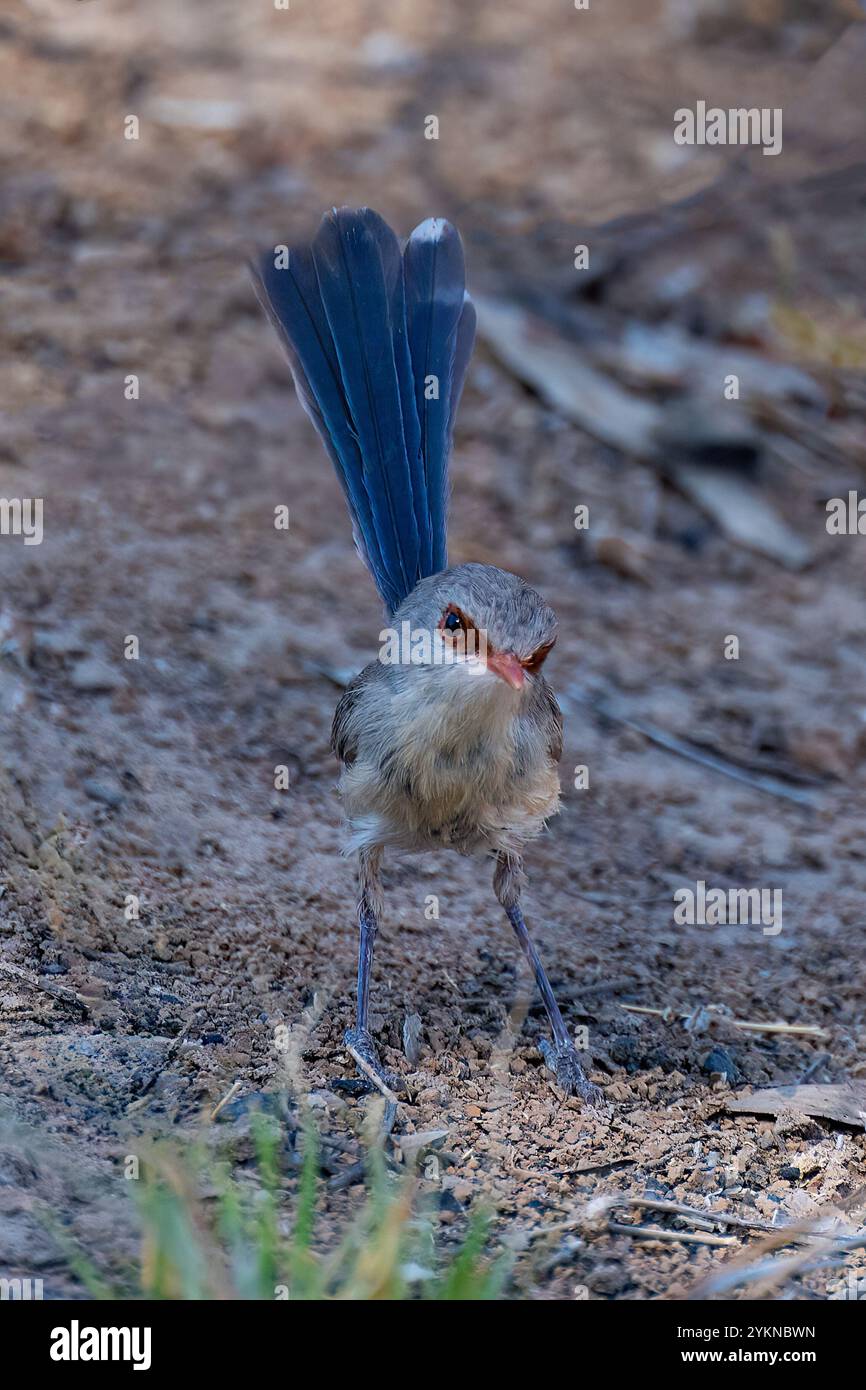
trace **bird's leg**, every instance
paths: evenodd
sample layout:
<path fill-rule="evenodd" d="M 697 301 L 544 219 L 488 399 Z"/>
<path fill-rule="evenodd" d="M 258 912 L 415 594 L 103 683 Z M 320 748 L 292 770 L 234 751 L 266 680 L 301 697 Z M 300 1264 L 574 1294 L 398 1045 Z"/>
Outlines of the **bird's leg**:
<path fill-rule="evenodd" d="M 539 1046 L 547 1065 L 555 1075 L 559 1084 L 566 1093 L 579 1095 L 590 1104 L 596 1104 L 603 1098 L 598 1088 L 588 1081 L 580 1065 L 575 1047 L 566 1027 L 536 947 L 529 936 L 520 905 L 520 893 L 525 878 L 520 857 L 500 852 L 497 856 L 497 864 L 494 876 L 494 888 L 498 899 L 504 908 L 532 970 L 542 998 L 553 1036 L 553 1044 L 544 1039 L 540 1040 Z"/>
<path fill-rule="evenodd" d="M 380 873 L 382 853 L 381 846 L 359 852 L 359 882 L 360 892 L 358 910 L 359 932 L 359 949 L 357 983 L 357 1025 L 347 1030 L 344 1036 L 345 1046 L 353 1048 L 368 1066 L 391 1091 L 405 1088 L 402 1078 L 384 1070 L 369 1028 L 369 996 L 374 950 L 379 921 L 384 905 Z M 365 1089 L 371 1089 L 368 1077 Z"/>
<path fill-rule="evenodd" d="M 359 861 L 359 880 L 360 892 L 358 908 L 359 930 L 359 952 L 357 982 L 357 1027 L 359 1032 L 366 1032 L 368 1028 L 369 997 L 374 950 L 379 921 L 383 908 L 383 896 L 379 872 L 382 853 L 380 849 L 362 852 Z"/>

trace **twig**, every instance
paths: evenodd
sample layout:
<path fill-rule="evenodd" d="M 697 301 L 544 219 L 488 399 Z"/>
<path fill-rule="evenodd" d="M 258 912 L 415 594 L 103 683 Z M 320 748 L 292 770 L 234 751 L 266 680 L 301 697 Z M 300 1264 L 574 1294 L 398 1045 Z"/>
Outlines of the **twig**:
<path fill-rule="evenodd" d="M 590 1204 L 590 1210 L 613 1210 L 621 1206 L 628 1206 L 680 1216 L 706 1224 L 714 1223 L 773 1234 L 776 1229 L 764 1222 L 750 1220 L 731 1213 L 703 1210 L 672 1201 L 634 1194 L 610 1193 L 601 1195 Z M 591 1224 L 588 1211 L 584 1210 L 580 1215 L 547 1227 L 540 1227 L 530 1233 L 533 1238 L 538 1235 L 569 1232 Z M 626 1230 L 633 1231 L 635 1227 L 627 1226 Z"/>
<path fill-rule="evenodd" d="M 830 1034 L 819 1026 L 815 1025 L 762 1022 L 731 1018 L 709 1006 L 707 1011 L 712 1013 L 714 1021 L 719 1020 L 741 1031 L 809 1037 L 818 1040 L 829 1040 Z M 668 1008 L 663 1009 L 647 1006 L 641 1006 L 623 1003 L 620 1007 L 631 1013 L 656 1017 L 668 1022 L 674 1019 L 686 1019 L 691 1017 L 694 1011 L 677 1013 Z"/>
<path fill-rule="evenodd" d="M 215 1121 L 221 1111 L 237 1093 L 243 1083 L 239 1080 L 235 1080 L 226 1092 L 213 1108 L 210 1113 L 209 1118 L 211 1122 Z"/>
<path fill-rule="evenodd" d="M 718 1246 L 730 1246 L 739 1244 L 736 1237 L 697 1232 L 681 1232 L 663 1228 L 655 1228 L 630 1225 L 609 1220 L 607 1230 L 612 1233 L 669 1241 L 676 1241 Z"/>
<path fill-rule="evenodd" d="M 829 1040 L 830 1035 L 827 1031 L 816 1025 L 776 1023 L 765 1023 L 741 1020 L 731 1020 L 732 1026 L 744 1031 L 761 1032 L 786 1035 L 811 1037 L 817 1040 Z"/>
<path fill-rule="evenodd" d="M 364 1180 L 366 1171 L 366 1165 L 364 1161 L 358 1161 L 337 1172 L 328 1182 L 328 1189 L 332 1191 L 338 1191 Z"/>
<path fill-rule="evenodd" d="M 347 1043 L 347 1050 L 354 1059 L 360 1069 L 364 1074 L 374 1085 L 391 1105 L 396 1106 L 399 1102 L 397 1095 L 390 1089 L 382 1079 L 353 1046 Z"/>
<path fill-rule="evenodd" d="M 725 1266 L 723 1270 L 700 1283 L 689 1295 L 690 1299 L 705 1299 L 714 1294 L 725 1292 L 741 1284 L 757 1283 L 758 1287 L 751 1296 L 756 1298 L 780 1286 L 794 1275 L 802 1275 L 823 1264 L 836 1264 L 848 1252 L 866 1246 L 866 1231 L 844 1236 L 832 1236 L 804 1225 L 781 1228 L 777 1234 L 770 1234 L 756 1246 Z M 788 1256 L 773 1259 L 773 1252 L 795 1241 L 804 1241 L 803 1247 Z"/>
<path fill-rule="evenodd" d="M 815 1221 L 798 1223 L 767 1233 L 754 1245 L 727 1263 L 722 1271 L 700 1282 L 689 1294 L 689 1299 L 704 1299 L 742 1284 L 758 1283 L 758 1288 L 752 1296 L 756 1297 L 782 1285 L 792 1276 L 801 1275 L 826 1262 L 836 1264 L 849 1251 L 866 1247 L 866 1229 L 837 1236 L 820 1229 Z M 860 1186 L 846 1196 L 841 1203 L 841 1211 L 848 1213 L 861 1208 L 866 1194 L 866 1188 Z M 774 1252 L 797 1241 L 803 1242 L 804 1249 L 783 1258 L 773 1258 Z"/>
<path fill-rule="evenodd" d="M 42 980 L 34 974 L 11 962 L 0 962 L 0 970 L 29 985 L 33 988 L 46 994 L 58 1002 L 69 1005 L 76 1009 L 85 1017 L 89 1016 L 91 1011 L 87 1003 L 74 991 L 67 987 L 54 984 Z"/>
<path fill-rule="evenodd" d="M 615 1206 L 623 1203 L 642 1208 L 725 1225 L 767 1232 L 774 1230 L 768 1223 L 755 1220 L 750 1220 L 731 1213 L 702 1210 L 672 1201 L 629 1195 L 616 1200 Z"/>
<path fill-rule="evenodd" d="M 633 719 L 614 712 L 606 701 L 590 696 L 572 685 L 566 693 L 566 698 L 588 707 L 603 719 L 638 732 L 661 748 L 754 789 L 788 801 L 810 811 L 815 808 L 812 799 L 804 793 L 783 786 L 775 779 L 765 775 L 751 773 L 720 755 L 704 752 L 695 746 L 640 719 Z"/>

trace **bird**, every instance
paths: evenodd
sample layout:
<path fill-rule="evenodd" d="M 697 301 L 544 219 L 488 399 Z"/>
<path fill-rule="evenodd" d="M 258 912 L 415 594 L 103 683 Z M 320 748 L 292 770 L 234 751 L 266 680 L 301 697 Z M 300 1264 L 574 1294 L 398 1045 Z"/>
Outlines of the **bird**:
<path fill-rule="evenodd" d="M 447 563 L 448 474 L 455 420 L 474 345 L 477 312 L 466 288 L 463 244 L 455 227 L 444 218 L 426 218 L 402 244 L 383 218 L 369 207 L 329 209 L 310 243 L 256 250 L 250 262 L 255 290 L 283 345 L 299 398 L 336 470 L 350 513 L 355 543 L 385 606 L 379 653 L 344 689 L 333 718 L 332 747 L 342 766 L 339 785 L 348 833 L 345 851 L 357 857 L 359 936 L 356 1021 L 345 1033 L 345 1044 L 380 1089 L 405 1090 L 401 1078 L 384 1069 L 370 1027 L 370 996 L 375 944 L 384 909 L 382 868 L 385 852 L 412 853 L 442 849 L 487 856 L 493 863 L 493 890 L 533 971 L 552 1035 L 540 1041 L 541 1053 L 562 1091 L 595 1106 L 602 1095 L 586 1076 L 523 915 L 524 850 L 559 809 L 562 715 L 542 668 L 558 637 L 553 609 L 523 578 L 485 562 Z"/>

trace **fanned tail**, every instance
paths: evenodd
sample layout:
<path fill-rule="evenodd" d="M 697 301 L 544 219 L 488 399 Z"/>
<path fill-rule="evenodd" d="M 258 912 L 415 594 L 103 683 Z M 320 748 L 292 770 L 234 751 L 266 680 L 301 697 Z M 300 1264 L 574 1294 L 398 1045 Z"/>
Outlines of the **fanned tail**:
<path fill-rule="evenodd" d="M 258 295 L 284 343 L 300 400 L 316 428 L 335 467 L 351 513 L 356 543 L 389 612 L 393 612 L 422 577 L 440 571 L 447 563 L 448 462 L 454 419 L 474 340 L 474 310 L 465 289 L 462 246 L 454 228 L 439 219 L 429 219 L 412 233 L 403 256 L 393 233 L 375 211 L 339 209 L 326 214 L 312 246 L 290 250 L 287 257 L 264 252 L 252 267 Z"/>
<path fill-rule="evenodd" d="M 413 231 L 403 252 L 409 345 L 415 372 L 415 401 L 421 429 L 421 439 L 436 572 L 447 565 L 448 456 L 450 448 L 453 382 L 458 330 L 465 305 L 463 246 L 455 229 L 441 219 L 428 219 Z"/>

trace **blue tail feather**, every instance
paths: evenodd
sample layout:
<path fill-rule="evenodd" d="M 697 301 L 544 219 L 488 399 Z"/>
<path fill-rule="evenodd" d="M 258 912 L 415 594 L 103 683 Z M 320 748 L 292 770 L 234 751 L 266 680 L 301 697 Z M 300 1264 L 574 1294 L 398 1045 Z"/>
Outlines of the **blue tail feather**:
<path fill-rule="evenodd" d="M 464 302 L 457 329 L 450 402 L 450 436 L 453 436 L 454 424 L 462 395 L 464 384 L 475 341 L 477 321 L 475 306 L 468 293 L 464 291 Z"/>
<path fill-rule="evenodd" d="M 428 219 L 412 232 L 404 252 L 408 338 L 415 371 L 415 400 L 420 423 L 435 571 L 447 566 L 448 459 L 451 433 L 451 401 L 457 333 L 465 299 L 463 249 L 456 230 L 441 219 Z"/>
<path fill-rule="evenodd" d="M 371 503 L 364 481 L 361 455 L 345 396 L 337 356 L 321 300 L 310 247 L 291 249 L 286 267 L 277 268 L 273 253 L 264 253 L 251 266 L 257 295 L 272 321 L 288 357 L 299 399 L 321 438 L 336 471 L 351 513 L 357 549 L 373 576 L 386 572 L 375 529 Z"/>
<path fill-rule="evenodd" d="M 454 419 L 474 339 L 474 311 L 465 290 L 462 248 L 457 233 L 449 224 L 433 218 L 413 232 L 403 257 L 393 233 L 372 209 L 339 209 L 327 214 L 311 247 L 290 252 L 288 269 L 278 269 L 270 252 L 262 255 L 253 270 L 259 295 L 286 348 L 299 396 L 334 464 L 348 502 L 358 547 L 390 613 L 421 579 L 446 565 L 447 469 Z"/>

